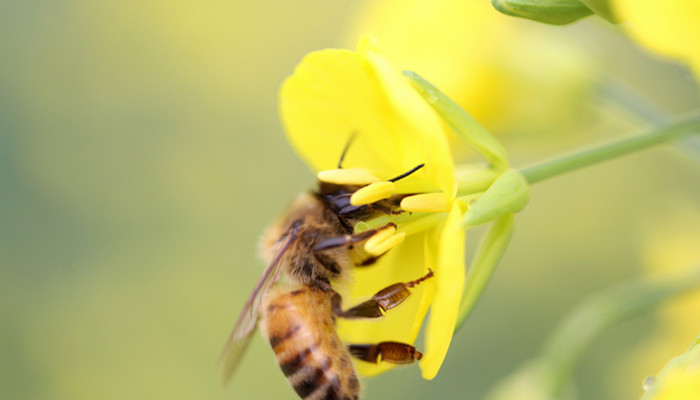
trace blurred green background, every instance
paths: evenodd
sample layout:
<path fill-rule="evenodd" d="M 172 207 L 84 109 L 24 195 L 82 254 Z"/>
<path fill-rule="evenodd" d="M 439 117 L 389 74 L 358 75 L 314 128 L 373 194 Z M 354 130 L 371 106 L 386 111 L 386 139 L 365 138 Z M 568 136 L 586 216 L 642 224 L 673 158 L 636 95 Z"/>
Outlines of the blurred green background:
<path fill-rule="evenodd" d="M 670 115 L 699 108 L 698 88 L 686 68 L 644 53 L 614 27 L 594 18 L 558 29 L 490 13 L 509 28 L 469 12 L 438 14 L 449 2 L 427 2 L 229 1 L 46 1 L 0 1 L 0 399 L 295 399 L 266 344 L 257 336 L 231 387 L 221 388 L 215 362 L 233 324 L 264 265 L 256 257 L 257 237 L 298 192 L 314 186 L 314 177 L 286 144 L 277 114 L 277 88 L 307 52 L 328 47 L 353 47 L 361 32 L 375 33 L 400 68 L 414 69 L 462 102 L 499 135 L 519 167 L 554 154 L 641 127 L 644 121 L 619 104 L 628 88 Z M 531 205 L 518 217 L 514 240 L 475 314 L 456 336 L 442 370 L 433 382 L 422 381 L 417 367 L 406 367 L 364 382 L 366 399 L 479 398 L 521 363 L 537 355 L 544 338 L 580 299 L 605 287 L 654 270 L 678 268 L 700 263 L 700 172 L 698 151 L 686 146 L 666 146 L 533 186 Z M 638 398 L 644 376 L 655 374 L 668 359 L 682 352 L 700 330 L 698 296 L 607 331 L 584 356 L 576 377 L 582 399 Z M 447 17 L 484 35 L 470 36 L 446 22 L 439 31 L 433 23 Z M 424 43 L 409 36 L 417 30 L 437 35 Z M 399 23 L 409 13 L 419 14 L 425 23 Z M 486 73 L 490 78 L 464 83 L 464 78 Z M 468 248 L 473 248 L 478 231 L 468 235 Z M 391 45 L 404 36 L 406 49 Z M 520 35 L 500 37 L 507 29 Z"/>

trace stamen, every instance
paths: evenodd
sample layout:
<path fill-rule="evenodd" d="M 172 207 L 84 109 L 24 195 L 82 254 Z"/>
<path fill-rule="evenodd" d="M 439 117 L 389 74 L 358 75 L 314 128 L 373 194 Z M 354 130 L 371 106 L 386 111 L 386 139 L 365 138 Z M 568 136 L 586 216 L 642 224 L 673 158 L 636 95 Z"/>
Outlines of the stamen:
<path fill-rule="evenodd" d="M 384 254 L 392 248 L 403 242 L 406 236 L 406 232 L 400 232 L 393 234 L 393 232 L 389 235 L 381 234 L 385 231 L 382 231 L 369 239 L 365 244 L 365 250 L 369 253 L 374 256 L 378 256 Z M 381 235 L 381 237 L 377 236 Z"/>
<path fill-rule="evenodd" d="M 400 224 L 401 232 L 404 232 L 408 235 L 419 233 L 433 228 L 446 219 L 448 213 L 432 213 L 428 214 L 421 214 L 423 216 L 415 220 Z"/>
<path fill-rule="evenodd" d="M 400 206 L 403 210 L 411 212 L 446 212 L 450 210 L 450 203 L 446 195 L 440 191 L 435 193 L 429 193 L 410 196 L 402 199 Z"/>
<path fill-rule="evenodd" d="M 317 177 L 320 181 L 333 184 L 342 185 L 356 185 L 361 186 L 380 181 L 380 179 L 371 174 L 367 169 L 356 167 L 352 168 L 346 169 L 335 169 L 325 170 L 318 172 Z"/>
<path fill-rule="evenodd" d="M 374 246 L 378 243 L 383 241 L 395 234 L 396 230 L 396 225 L 387 225 L 385 228 L 379 230 L 375 233 L 367 240 L 366 245 Z"/>
<path fill-rule="evenodd" d="M 373 203 L 380 200 L 388 198 L 396 192 L 396 187 L 393 182 L 383 181 L 375 182 L 359 189 L 353 193 L 350 199 L 351 205 L 358 206 Z"/>

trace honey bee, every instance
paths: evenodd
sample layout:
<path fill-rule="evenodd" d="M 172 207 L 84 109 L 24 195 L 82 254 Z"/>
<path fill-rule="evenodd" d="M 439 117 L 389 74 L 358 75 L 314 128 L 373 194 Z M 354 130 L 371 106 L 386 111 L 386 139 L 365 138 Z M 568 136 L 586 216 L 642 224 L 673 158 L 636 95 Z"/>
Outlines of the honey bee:
<path fill-rule="evenodd" d="M 420 359 L 422 355 L 414 346 L 405 343 L 387 342 L 344 345 L 335 329 L 335 318 L 377 318 L 404 301 L 410 294 L 409 289 L 434 275 L 431 271 L 413 281 L 393 284 L 379 291 L 370 299 L 348 309 L 343 309 L 341 295 L 333 289 L 333 283 L 342 279 L 355 266 L 371 266 L 379 257 L 369 255 L 364 249 L 363 243 L 382 230 L 394 224 L 353 234 L 353 227 L 358 222 L 379 214 L 401 212 L 398 207 L 401 198 L 397 196 L 362 206 L 350 205 L 350 196 L 361 186 L 343 185 L 320 182 L 317 191 L 300 195 L 279 221 L 266 230 L 261 241 L 261 251 L 268 264 L 238 318 L 220 359 L 225 383 L 233 375 L 258 325 L 276 355 L 280 368 L 300 398 L 310 400 L 333 399 L 344 400 L 359 399 L 360 385 L 350 357 L 373 363 L 381 361 L 398 364 L 408 364 Z M 393 179 L 401 179 L 420 169 L 423 164 Z"/>

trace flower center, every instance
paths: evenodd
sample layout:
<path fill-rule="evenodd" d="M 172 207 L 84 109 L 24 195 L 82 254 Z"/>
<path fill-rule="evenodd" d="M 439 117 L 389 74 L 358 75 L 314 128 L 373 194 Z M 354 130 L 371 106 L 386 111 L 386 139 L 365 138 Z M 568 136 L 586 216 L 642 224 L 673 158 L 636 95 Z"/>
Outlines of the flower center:
<path fill-rule="evenodd" d="M 371 229 L 382 228 L 366 241 L 364 246 L 365 250 L 372 255 L 377 256 L 385 253 L 392 248 L 403 242 L 407 235 L 418 233 L 431 228 L 442 221 L 450 209 L 452 200 L 442 192 L 432 192 L 429 183 L 415 180 L 410 183 L 402 180 L 425 166 L 421 163 L 415 167 L 399 175 L 387 180 L 380 179 L 367 169 L 359 167 L 331 169 L 321 171 L 316 175 L 321 182 L 334 184 L 360 187 L 350 196 L 350 205 L 357 207 L 371 205 L 396 195 L 405 195 L 401 199 L 398 212 L 388 213 L 357 223 L 354 228 L 356 234 Z M 416 190 L 424 187 L 426 191 Z"/>

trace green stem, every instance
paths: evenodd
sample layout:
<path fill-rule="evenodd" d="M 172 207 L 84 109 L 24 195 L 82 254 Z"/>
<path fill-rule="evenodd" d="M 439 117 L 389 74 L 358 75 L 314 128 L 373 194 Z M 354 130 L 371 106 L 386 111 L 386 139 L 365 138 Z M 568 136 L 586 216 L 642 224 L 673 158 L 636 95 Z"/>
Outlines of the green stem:
<path fill-rule="evenodd" d="M 526 180 L 531 184 L 578 169 L 599 163 L 650 147 L 678 139 L 687 134 L 700 132 L 700 115 L 696 114 L 665 126 L 653 129 L 644 134 L 585 150 L 548 161 L 526 168 L 521 171 Z"/>

